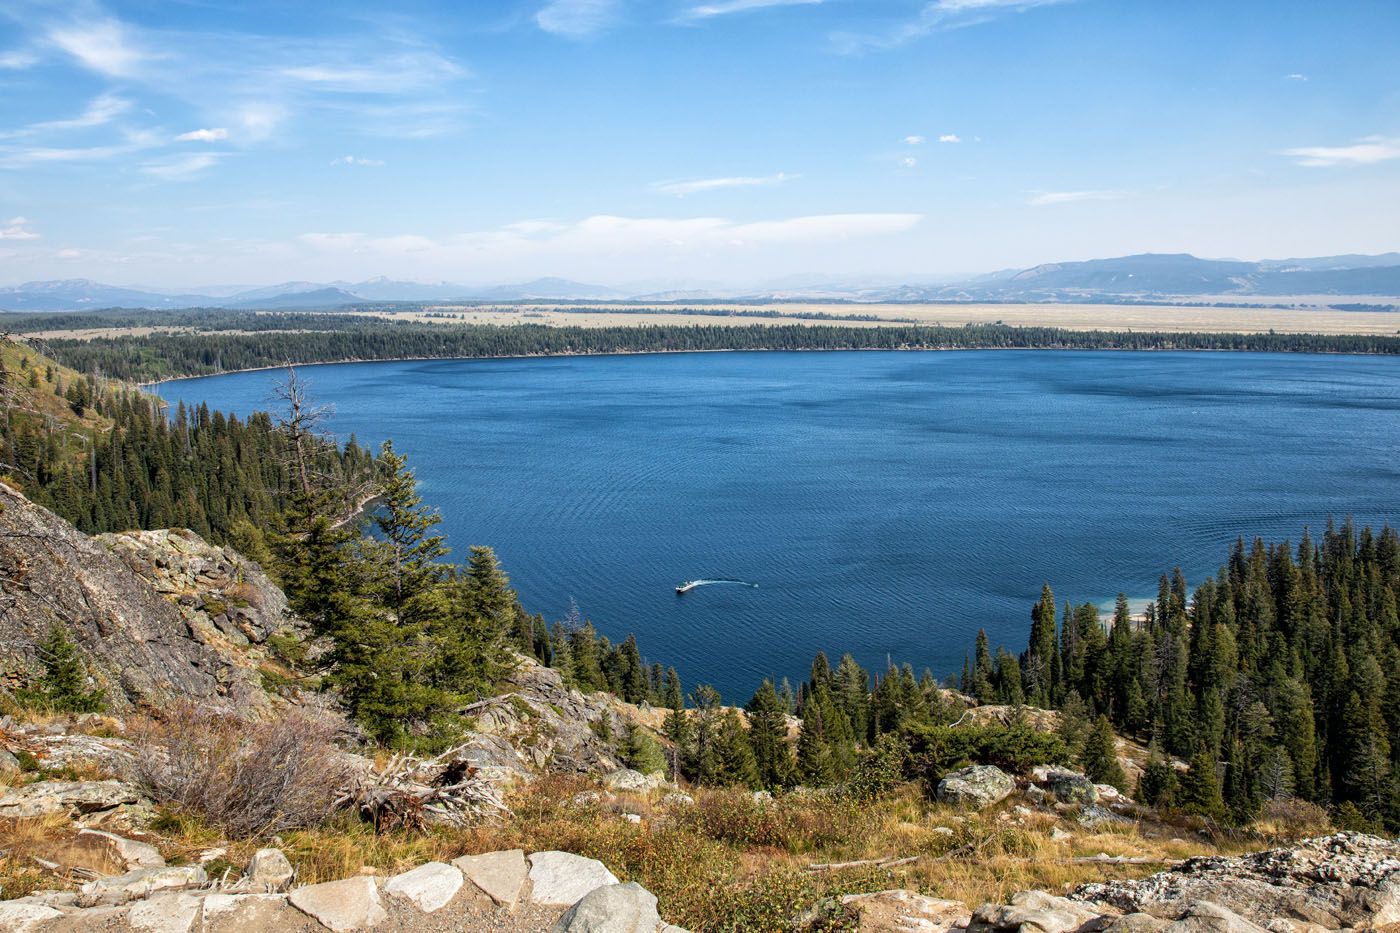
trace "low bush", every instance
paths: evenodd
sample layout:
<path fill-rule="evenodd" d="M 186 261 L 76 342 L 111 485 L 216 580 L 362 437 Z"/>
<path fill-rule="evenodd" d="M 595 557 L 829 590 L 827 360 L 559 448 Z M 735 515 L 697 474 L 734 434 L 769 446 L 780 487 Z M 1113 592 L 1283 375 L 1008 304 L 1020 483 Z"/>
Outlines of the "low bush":
<path fill-rule="evenodd" d="M 331 743 L 334 732 L 332 725 L 296 711 L 266 721 L 252 722 L 187 704 L 176 706 L 163 720 L 142 723 L 133 730 L 138 749 L 133 762 L 134 778 L 159 803 L 196 816 L 235 838 L 259 836 L 318 825 L 330 814 L 338 791 L 348 779 L 348 769 Z"/>
<path fill-rule="evenodd" d="M 1060 737 L 1052 733 L 1040 732 L 1023 725 L 999 726 L 920 726 L 912 726 L 907 733 L 911 777 L 922 778 L 930 788 L 949 771 L 966 764 L 992 764 L 1008 772 L 1023 773 L 1038 765 L 1068 764 L 1071 758 L 1068 748 Z"/>

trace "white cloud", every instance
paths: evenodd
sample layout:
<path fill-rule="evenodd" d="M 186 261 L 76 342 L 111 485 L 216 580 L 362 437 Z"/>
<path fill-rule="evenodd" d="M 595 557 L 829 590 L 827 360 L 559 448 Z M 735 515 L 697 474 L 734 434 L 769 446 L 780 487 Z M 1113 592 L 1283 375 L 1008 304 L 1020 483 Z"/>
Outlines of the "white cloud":
<path fill-rule="evenodd" d="M 1089 201 L 1103 201 L 1124 199 L 1131 196 L 1130 192 L 1119 190 L 1082 190 L 1076 191 L 1042 192 L 1031 197 L 1026 203 L 1032 206 L 1048 206 Z"/>
<path fill-rule="evenodd" d="M 358 157 L 351 155 L 334 158 L 329 164 L 333 166 L 342 165 L 351 166 L 374 167 L 381 167 L 386 163 L 382 160 Z"/>
<path fill-rule="evenodd" d="M 1310 79 L 1307 75 L 1300 73 L 1291 73 L 1285 76 L 1290 80 L 1305 82 Z"/>
<path fill-rule="evenodd" d="M 280 68 L 281 76 L 329 91 L 378 95 L 407 93 L 464 76 L 466 70 L 450 59 L 431 50 L 411 47 L 392 54 L 365 57 L 362 51 L 352 52 L 315 64 L 302 64 Z"/>
<path fill-rule="evenodd" d="M 938 142 L 946 144 L 957 144 L 962 142 L 961 138 L 955 134 L 943 134 L 938 137 Z"/>
<path fill-rule="evenodd" d="M 225 140 L 229 137 L 228 129 L 221 127 L 214 128 L 202 128 L 180 134 L 176 137 L 176 141 L 187 141 L 210 142 Z"/>
<path fill-rule="evenodd" d="M 617 19 L 619 0 L 553 0 L 536 13 L 535 21 L 539 28 L 547 32 L 569 38 L 585 38 L 602 30 Z"/>
<path fill-rule="evenodd" d="M 698 5 L 690 8 L 682 15 L 681 20 L 702 20 L 732 14 L 777 7 L 820 4 L 824 0 L 721 0 L 717 2 Z"/>
<path fill-rule="evenodd" d="M 1349 146 L 1331 147 L 1302 147 L 1285 150 L 1284 154 L 1294 158 L 1299 165 L 1309 167 L 1323 167 L 1367 165 L 1400 158 L 1400 138 L 1384 138 L 1377 135 L 1364 138 Z"/>
<path fill-rule="evenodd" d="M 924 144 L 926 141 L 926 137 L 919 135 L 913 135 L 905 137 L 904 141 L 907 145 L 914 146 L 918 146 Z"/>
<path fill-rule="evenodd" d="M 914 18 L 881 33 L 862 33 L 840 32 L 832 34 L 831 39 L 837 51 L 847 54 L 858 54 L 873 50 L 896 48 L 940 30 L 959 28 L 984 23 L 1003 15 L 1068 2 L 1072 0 L 929 0 Z"/>
<path fill-rule="evenodd" d="M 30 230 L 28 219 L 22 216 L 18 216 L 0 224 L 0 240 L 34 240 L 39 239 L 41 235 Z"/>
<path fill-rule="evenodd" d="M 75 58 L 86 68 L 113 77 L 130 77 L 135 75 L 147 57 L 133 42 L 128 30 L 120 21 L 108 18 L 91 20 L 53 28 L 48 32 L 48 41 Z"/>
<path fill-rule="evenodd" d="M 758 177 L 742 176 L 653 183 L 651 187 L 657 191 L 682 197 L 690 194 L 730 188 L 764 186 L 782 184 L 799 176 L 781 173 Z"/>
<path fill-rule="evenodd" d="M 192 179 L 218 163 L 224 154 L 220 153 L 200 153 L 145 163 L 141 168 L 142 173 L 167 181 L 176 181 Z"/>

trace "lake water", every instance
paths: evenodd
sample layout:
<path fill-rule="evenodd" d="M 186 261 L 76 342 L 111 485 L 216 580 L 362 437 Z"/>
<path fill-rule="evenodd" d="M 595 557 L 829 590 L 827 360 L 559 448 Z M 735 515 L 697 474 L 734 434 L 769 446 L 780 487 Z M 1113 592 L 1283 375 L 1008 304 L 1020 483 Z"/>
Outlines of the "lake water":
<path fill-rule="evenodd" d="M 424 498 L 440 507 L 446 532 L 463 558 L 469 542 L 493 545 L 530 611 L 560 619 L 573 598 L 603 632 L 616 639 L 634 631 L 647 659 L 676 665 L 687 685 L 709 680 L 731 700 L 744 702 L 763 676 L 802 677 L 818 648 L 882 670 L 886 657 L 943 674 L 959 669 L 979 627 L 1018 652 L 1025 644 L 1030 608 L 1044 580 L 1074 602 L 1154 594 L 1159 574 L 1180 563 L 1193 585 L 1219 566 L 1237 535 L 1296 540 L 1304 523 L 1320 531 L 1329 515 L 1377 524 L 1400 519 L 1400 359 L 1262 354 L 979 351 L 975 352 L 724 353 L 551 359 L 343 364 L 303 369 L 317 400 L 335 404 L 334 430 L 372 444 L 390 436 L 415 466 Z M 175 382 L 158 387 L 162 396 L 244 414 L 268 406 L 276 373 L 258 372 Z M 677 597 L 676 584 L 701 577 L 747 580 L 758 588 L 714 584 Z"/>

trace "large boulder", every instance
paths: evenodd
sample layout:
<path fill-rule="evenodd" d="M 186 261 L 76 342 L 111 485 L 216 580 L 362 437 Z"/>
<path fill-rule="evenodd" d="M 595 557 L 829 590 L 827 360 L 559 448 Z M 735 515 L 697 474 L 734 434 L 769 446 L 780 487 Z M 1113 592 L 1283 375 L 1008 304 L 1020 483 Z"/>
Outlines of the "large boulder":
<path fill-rule="evenodd" d="M 974 765 L 948 773 L 937 785 L 936 796 L 939 801 L 956 806 L 982 808 L 1003 800 L 1015 790 L 1015 780 L 994 765 Z"/>
<path fill-rule="evenodd" d="M 243 881 L 250 890 L 270 893 L 285 890 L 295 877 L 295 869 L 282 851 L 276 848 L 263 848 L 255 852 L 245 870 Z"/>
<path fill-rule="evenodd" d="M 1047 768 L 1043 779 L 1036 782 L 1045 787 L 1059 802 L 1071 804 L 1095 804 L 1100 796 L 1093 781 L 1081 773 L 1061 768 Z"/>
<path fill-rule="evenodd" d="M 101 878 L 85 884 L 80 888 L 78 903 L 82 906 L 117 905 L 146 898 L 158 892 L 183 890 L 197 887 L 206 883 L 208 879 L 204 869 L 198 866 L 170 866 L 165 867 L 136 869 L 115 877 Z"/>
<path fill-rule="evenodd" d="M 76 844 L 90 849 L 128 870 L 143 868 L 160 868 L 166 865 L 164 858 L 156 847 L 147 843 L 127 838 L 108 832 L 91 829 L 81 829 L 76 839 Z"/>
<path fill-rule="evenodd" d="M 636 883 L 608 885 L 594 889 L 578 901 L 560 920 L 554 929 L 556 933 L 655 933 L 661 923 L 657 908 L 657 898 Z"/>

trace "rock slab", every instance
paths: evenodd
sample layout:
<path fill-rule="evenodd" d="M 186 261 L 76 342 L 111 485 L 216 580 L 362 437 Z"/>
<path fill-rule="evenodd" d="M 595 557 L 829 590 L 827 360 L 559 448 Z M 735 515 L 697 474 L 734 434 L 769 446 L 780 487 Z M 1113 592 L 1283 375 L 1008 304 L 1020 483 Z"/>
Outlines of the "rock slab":
<path fill-rule="evenodd" d="M 524 851 L 518 849 L 488 853 L 476 856 L 462 856 L 452 863 L 473 885 L 487 895 L 496 904 L 513 911 L 520 898 L 530 873 Z"/>
<path fill-rule="evenodd" d="M 389 917 L 380 898 L 375 878 L 363 876 L 299 888 L 290 893 L 288 900 L 295 907 L 337 933 L 349 933 L 374 928 Z"/>
<path fill-rule="evenodd" d="M 450 903 L 465 883 L 462 871 L 451 865 L 439 862 L 430 862 L 393 877 L 385 885 L 385 894 L 406 900 L 425 913 L 433 913 Z"/>
<path fill-rule="evenodd" d="M 537 903 L 552 906 L 572 906 L 592 891 L 603 886 L 620 884 L 618 880 L 600 861 L 564 852 L 546 851 L 529 855 L 530 866 L 529 878 L 532 884 L 532 900 Z"/>
<path fill-rule="evenodd" d="M 1009 796 L 1015 789 L 1015 780 L 994 765 L 974 765 L 948 773 L 937 785 L 936 796 L 939 801 L 953 805 L 980 809 L 998 802 Z"/>

